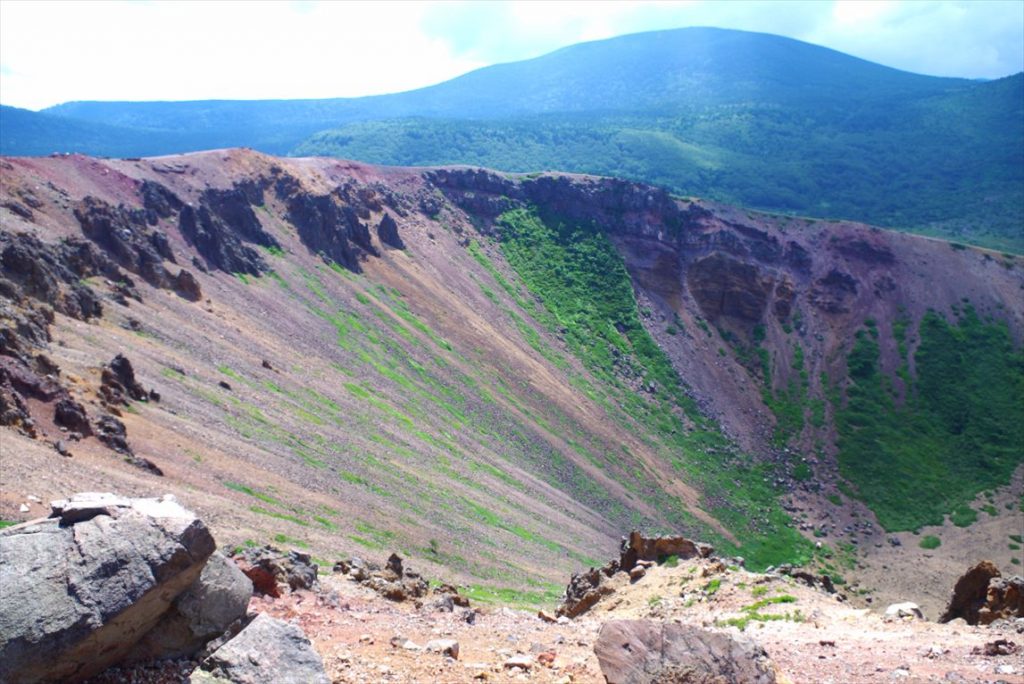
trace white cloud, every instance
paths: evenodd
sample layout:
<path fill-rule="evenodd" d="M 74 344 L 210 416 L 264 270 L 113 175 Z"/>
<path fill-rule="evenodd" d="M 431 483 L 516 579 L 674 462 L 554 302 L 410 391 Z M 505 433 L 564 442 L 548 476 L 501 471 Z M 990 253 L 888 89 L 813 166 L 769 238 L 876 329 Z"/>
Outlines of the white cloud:
<path fill-rule="evenodd" d="M 0 102 L 33 109 L 76 99 L 105 100 L 303 98 L 341 97 L 394 92 L 436 83 L 489 63 L 529 58 L 573 43 L 639 31 L 687 26 L 715 26 L 779 34 L 823 45 L 901 69 L 940 75 L 995 78 L 1024 70 L 1024 2 L 867 0 L 756 2 L 752 0 L 665 2 L 353 2 L 191 2 L 187 1 L 71 2 L 0 0 Z"/>
<path fill-rule="evenodd" d="M 302 98 L 354 96 L 410 89 L 450 78 L 483 65 L 472 58 L 454 56 L 447 42 L 423 33 L 418 26 L 426 6 L 417 2 L 272 3 L 268 2 L 135 2 L 131 3 L 27 2 L 4 0 L 0 4 L 0 62 L 3 66 L 0 102 L 34 109 L 70 100 L 87 99 L 104 100 Z"/>

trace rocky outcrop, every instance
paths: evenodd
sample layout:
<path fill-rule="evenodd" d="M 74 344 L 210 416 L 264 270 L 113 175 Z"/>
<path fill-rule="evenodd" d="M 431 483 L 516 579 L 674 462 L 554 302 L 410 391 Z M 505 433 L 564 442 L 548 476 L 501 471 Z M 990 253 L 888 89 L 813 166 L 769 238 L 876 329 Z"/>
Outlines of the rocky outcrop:
<path fill-rule="evenodd" d="M 315 195 L 305 191 L 294 179 L 287 181 L 279 179 L 275 187 L 279 197 L 286 203 L 286 219 L 295 226 L 300 238 L 309 250 L 337 263 L 354 272 L 360 272 L 359 258 L 366 254 L 378 256 L 378 252 L 373 245 L 368 227 L 363 221 L 369 217 L 369 208 L 364 202 L 368 200 L 351 187 L 343 186 L 328 195 Z M 380 204 L 373 200 L 370 205 L 379 208 Z"/>
<path fill-rule="evenodd" d="M 201 194 L 198 209 L 186 204 L 179 213 L 179 229 L 187 241 L 192 244 L 205 260 L 208 267 L 231 273 L 242 273 L 257 276 L 267 271 L 268 267 L 265 260 L 251 244 L 271 248 L 280 248 L 276 239 L 264 230 L 252 207 L 263 203 L 262 185 L 249 181 L 235 185 L 229 190 L 209 189 Z"/>
<path fill-rule="evenodd" d="M 334 572 L 347 576 L 348 579 L 374 591 L 392 601 L 415 601 L 417 606 L 425 605 L 419 601 L 430 595 L 434 596 L 428 607 L 445 612 L 452 612 L 455 606 L 468 608 L 470 604 L 467 598 L 459 594 L 458 589 L 451 585 L 442 583 L 431 589 L 430 584 L 417 572 L 404 566 L 403 558 L 392 552 L 383 568 L 379 564 L 356 557 L 345 560 L 339 560 L 333 567 Z"/>
<path fill-rule="evenodd" d="M 978 614 L 986 599 L 989 581 L 1002 575 L 993 562 L 985 560 L 972 567 L 958 579 L 952 591 L 949 602 L 943 615 L 939 618 L 939 622 L 947 622 L 960 617 L 970 624 L 978 624 Z"/>
<path fill-rule="evenodd" d="M 283 588 L 294 592 L 301 589 L 314 590 L 319 586 L 317 576 L 318 566 L 314 564 L 308 554 L 292 550 L 286 552 L 268 545 L 268 546 L 248 548 L 235 555 L 234 559 L 241 571 L 251 582 L 256 593 L 276 597 L 281 596 Z"/>
<path fill-rule="evenodd" d="M 299 627 L 261 613 L 236 636 L 207 657 L 189 679 L 190 684 L 237 683 L 252 683 L 273 682 L 283 684 L 330 684 L 320 657 L 313 649 L 311 643 Z"/>
<path fill-rule="evenodd" d="M 139 192 L 146 214 L 147 222 L 154 226 L 159 219 L 168 218 L 174 213 L 179 212 L 184 206 L 181 200 L 165 186 L 150 180 L 143 180 L 140 185 Z"/>
<path fill-rule="evenodd" d="M 377 227 L 378 238 L 381 243 L 398 249 L 405 249 L 405 245 L 399 233 L 397 224 L 393 217 L 389 214 L 385 213 Z"/>
<path fill-rule="evenodd" d="M 584 572 L 573 573 L 562 600 L 556 610 L 557 615 L 572 618 L 585 613 L 606 596 L 615 592 L 608 581 L 618 573 L 632 573 L 640 564 L 646 567 L 658 562 L 662 562 L 673 556 L 681 560 L 710 557 L 714 547 L 679 536 L 644 537 L 639 531 L 634 531 L 620 541 L 620 557 L 611 561 L 601 568 L 592 568 Z M 642 572 L 637 572 L 636 577 L 642 576 Z"/>
<path fill-rule="evenodd" d="M 40 368 L 37 361 L 23 355 L 11 356 L 0 355 L 0 425 L 11 427 L 28 436 L 36 437 L 35 421 L 30 414 L 28 399 L 33 399 L 43 402 L 63 401 L 69 399 L 67 392 L 54 374 L 45 372 L 49 368 Z M 20 350 L 22 345 L 18 344 L 15 348 Z"/>
<path fill-rule="evenodd" d="M 761 320 L 774 289 L 774 281 L 754 264 L 743 262 L 722 253 L 715 253 L 691 263 L 686 275 L 687 284 L 705 317 L 714 322 L 724 317 L 736 319 L 745 324 L 753 325 Z"/>
<path fill-rule="evenodd" d="M 809 298 L 811 303 L 825 313 L 834 314 L 845 313 L 849 311 L 849 301 L 857 292 L 857 280 L 850 275 L 837 269 L 832 269 L 824 276 L 818 279 L 811 291 Z"/>
<path fill-rule="evenodd" d="M 148 401 L 149 394 L 135 378 L 133 366 L 129 360 L 122 354 L 118 354 L 102 369 L 100 395 L 107 404 L 118 405 L 127 405 L 129 400 Z"/>
<path fill-rule="evenodd" d="M 707 544 L 696 542 L 681 536 L 662 536 L 649 538 L 644 536 L 639 531 L 633 531 L 620 542 L 619 568 L 627 572 L 633 568 L 638 561 L 662 562 L 670 556 L 674 556 L 680 560 L 709 557 L 713 551 L 713 547 Z"/>
<path fill-rule="evenodd" d="M 3 268 L 4 297 L 11 301 L 29 298 L 45 304 L 59 312 L 79 320 L 88 320 L 102 315 L 102 306 L 96 293 L 80 281 L 95 275 L 101 275 L 118 281 L 124 277 L 119 268 L 91 244 L 81 240 L 69 240 L 55 244 L 44 243 L 35 236 L 23 233 L 13 234 L 0 229 L 0 264 Z"/>
<path fill-rule="evenodd" d="M 152 228 L 147 224 L 145 211 L 140 209 L 129 209 L 123 206 L 115 206 L 91 196 L 87 196 L 75 206 L 74 213 L 81 226 L 83 234 L 95 243 L 107 254 L 111 255 L 116 263 L 130 271 L 138 274 L 154 287 L 169 288 L 173 280 L 164 266 L 164 260 L 173 263 L 175 259 L 166 236 L 162 231 Z"/>
<path fill-rule="evenodd" d="M 962 618 L 969 624 L 990 624 L 999 619 L 1006 619 L 1024 616 L 1024 577 L 1018 576 L 1004 578 L 997 567 L 990 561 L 985 560 L 977 564 L 960 577 L 954 587 L 948 605 L 938 622 L 948 622 L 957 618 Z"/>
<path fill-rule="evenodd" d="M 172 282 L 172 286 L 176 293 L 188 301 L 197 302 L 202 298 L 202 292 L 200 284 L 193 274 L 182 268 Z"/>
<path fill-rule="evenodd" d="M 158 499 L 127 499 L 108 494 L 83 494 L 53 504 L 53 516 L 0 531 L 0 680 L 24 682 L 80 681 L 123 659 L 142 638 L 159 623 L 175 600 L 198 579 L 216 544 L 204 524 L 170 497 Z"/>
<path fill-rule="evenodd" d="M 154 475 L 163 476 L 163 471 L 149 459 L 136 455 L 127 440 L 127 430 L 122 421 L 112 415 L 106 414 L 99 417 L 94 424 L 94 433 L 98 439 L 110 449 L 122 455 L 126 462 Z"/>
<path fill-rule="evenodd" d="M 348 576 L 350 580 L 357 582 L 392 601 L 400 601 L 420 599 L 428 594 L 429 584 L 418 572 L 405 568 L 402 558 L 393 552 L 382 570 L 379 565 L 355 557 L 335 563 L 334 571 Z M 453 605 L 468 606 L 468 601 L 449 585 L 443 585 L 434 591 L 444 599 L 451 601 Z"/>
<path fill-rule="evenodd" d="M 92 434 L 92 429 L 85 408 L 79 403 L 69 397 L 65 397 L 56 402 L 54 409 L 54 423 L 60 427 L 64 427 L 73 433 L 77 433 L 82 436 L 88 436 Z"/>
<path fill-rule="evenodd" d="M 744 637 L 708 631 L 694 626 L 643 620 L 613 620 L 603 624 L 594 648 L 602 673 L 609 684 L 654 684 L 660 682 L 683 682 L 695 684 L 712 684 L 731 682 L 750 684 L 773 684 L 776 680 L 773 667 L 765 650 Z"/>

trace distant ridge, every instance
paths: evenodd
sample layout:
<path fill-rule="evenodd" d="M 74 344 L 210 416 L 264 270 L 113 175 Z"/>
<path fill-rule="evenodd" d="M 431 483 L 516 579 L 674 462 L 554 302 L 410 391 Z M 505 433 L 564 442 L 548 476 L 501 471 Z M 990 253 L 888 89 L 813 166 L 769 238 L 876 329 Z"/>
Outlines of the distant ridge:
<path fill-rule="evenodd" d="M 680 194 L 698 195 L 772 211 L 853 219 L 1024 252 L 1024 73 L 989 82 L 919 75 L 879 65 L 823 47 L 775 35 L 711 28 L 687 28 L 630 35 L 566 47 L 538 58 L 483 68 L 434 86 L 396 94 L 348 99 L 161 102 L 69 102 L 37 114 L 9 108 L 0 109 L 0 153 L 35 156 L 59 150 L 116 156 L 135 156 L 241 146 L 276 154 L 340 156 L 378 163 L 414 165 L 469 163 L 516 171 L 555 169 L 614 175 L 662 185 Z"/>

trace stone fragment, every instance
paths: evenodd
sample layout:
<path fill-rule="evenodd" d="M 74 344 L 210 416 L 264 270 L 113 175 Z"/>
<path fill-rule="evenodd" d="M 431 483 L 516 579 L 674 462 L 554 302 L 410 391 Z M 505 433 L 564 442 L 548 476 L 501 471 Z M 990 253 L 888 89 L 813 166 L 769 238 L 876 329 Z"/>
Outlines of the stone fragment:
<path fill-rule="evenodd" d="M 693 682 L 698 683 L 741 682 L 745 684 L 774 684 L 776 680 L 773 667 L 764 650 L 748 639 L 704 630 L 694 626 L 645 620 L 612 620 L 603 625 L 594 649 L 607 684 L 653 684 L 657 682 Z"/>
<path fill-rule="evenodd" d="M 438 652 L 457 660 L 459 656 L 459 645 L 458 641 L 450 639 L 438 639 L 429 641 L 426 645 L 426 650 L 433 652 Z"/>
<path fill-rule="evenodd" d="M 276 684 L 330 684 L 320 657 L 313 649 L 311 643 L 299 627 L 261 613 L 235 637 L 215 651 L 201 663 L 200 668 L 188 681 L 192 684 L 222 680 L 240 684 L 272 682 Z"/>

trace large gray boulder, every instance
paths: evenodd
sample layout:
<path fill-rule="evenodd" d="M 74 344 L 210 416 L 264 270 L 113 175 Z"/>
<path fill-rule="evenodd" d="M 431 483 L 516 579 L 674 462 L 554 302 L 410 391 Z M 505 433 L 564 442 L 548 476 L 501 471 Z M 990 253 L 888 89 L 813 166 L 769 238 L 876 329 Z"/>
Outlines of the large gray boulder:
<path fill-rule="evenodd" d="M 253 589 L 252 581 L 230 560 L 217 550 L 208 560 L 197 580 L 181 594 L 156 626 L 139 641 L 126 660 L 135 661 L 159 658 L 179 658 L 195 653 L 211 640 L 225 633 L 234 624 L 245 617 Z"/>
<path fill-rule="evenodd" d="M 204 524 L 169 496 L 156 499 L 127 499 L 107 494 L 80 494 L 67 501 L 55 502 L 53 516 L 0 530 L 0 681 L 31 683 L 53 681 L 75 682 L 92 676 L 123 659 L 143 636 L 155 626 L 177 598 L 197 580 L 216 543 Z"/>
<path fill-rule="evenodd" d="M 263 684 L 269 682 L 280 684 L 330 684 L 319 655 L 314 651 L 310 642 L 299 627 L 271 617 L 265 613 L 259 615 L 236 636 L 211 654 L 190 677 L 189 684 L 205 684 L 219 682 L 230 682 L 234 684 Z"/>
<path fill-rule="evenodd" d="M 670 682 L 684 684 L 774 684 L 776 680 L 773 667 L 764 650 L 746 638 L 708 631 L 692 626 L 646 620 L 613 620 L 603 625 L 594 649 L 607 684 L 650 684 Z"/>

